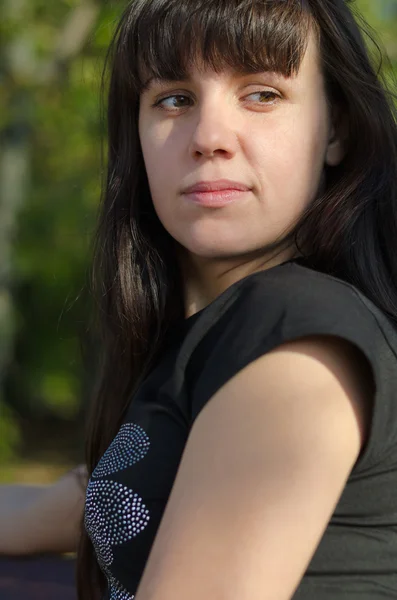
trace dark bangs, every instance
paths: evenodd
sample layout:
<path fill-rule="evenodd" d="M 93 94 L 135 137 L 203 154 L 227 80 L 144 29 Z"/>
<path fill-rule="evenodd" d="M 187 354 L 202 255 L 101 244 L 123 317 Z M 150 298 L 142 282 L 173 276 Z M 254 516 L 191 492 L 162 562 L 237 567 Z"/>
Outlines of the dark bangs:
<path fill-rule="evenodd" d="M 120 27 L 116 55 L 118 71 L 125 83 L 136 92 L 141 92 L 147 79 L 151 77 L 170 80 L 181 80 L 186 78 L 190 69 L 204 64 L 218 72 L 228 68 L 243 73 L 270 71 L 289 77 L 298 72 L 307 45 L 309 29 L 313 21 L 305 0 L 134 0 L 127 9 Z"/>

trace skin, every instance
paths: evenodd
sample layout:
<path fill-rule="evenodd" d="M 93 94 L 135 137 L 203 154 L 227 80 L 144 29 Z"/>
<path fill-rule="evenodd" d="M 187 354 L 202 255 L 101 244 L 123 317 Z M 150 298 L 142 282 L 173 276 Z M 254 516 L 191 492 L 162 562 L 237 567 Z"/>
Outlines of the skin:
<path fill-rule="evenodd" d="M 34 486 L 20 485 L 0 485 L 0 555 L 21 555 L 25 554 L 74 552 L 77 550 L 85 499 L 85 490 L 87 483 L 87 473 L 84 464 L 67 473 L 51 485 Z"/>
<path fill-rule="evenodd" d="M 192 69 L 189 80 L 177 82 L 153 80 L 141 96 L 139 120 L 139 134 L 154 207 L 164 227 L 177 242 L 184 277 L 186 317 L 203 308 L 234 282 L 251 273 L 273 266 L 291 258 L 295 252 L 295 248 L 284 248 L 277 253 L 272 246 L 288 232 L 310 202 L 315 198 L 322 183 L 325 164 L 335 166 L 343 159 L 343 143 L 338 126 L 328 103 L 315 38 L 312 34 L 298 75 L 289 78 L 273 73 L 241 74 L 231 71 L 215 72 L 204 67 Z M 242 200 L 221 209 L 210 209 L 188 203 L 180 190 L 199 181 L 223 179 L 238 180 L 252 188 Z"/>

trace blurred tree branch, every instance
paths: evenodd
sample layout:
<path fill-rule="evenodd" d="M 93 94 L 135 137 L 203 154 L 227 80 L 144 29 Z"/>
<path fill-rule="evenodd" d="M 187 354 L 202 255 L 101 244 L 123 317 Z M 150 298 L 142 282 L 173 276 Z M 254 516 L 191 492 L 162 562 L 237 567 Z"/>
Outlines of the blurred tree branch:
<path fill-rule="evenodd" d="M 97 17 L 99 13 L 100 7 L 90 2 L 83 2 L 70 13 L 69 17 L 60 33 L 58 43 L 55 52 L 55 60 L 66 61 L 71 59 L 81 51 L 94 27 Z"/>

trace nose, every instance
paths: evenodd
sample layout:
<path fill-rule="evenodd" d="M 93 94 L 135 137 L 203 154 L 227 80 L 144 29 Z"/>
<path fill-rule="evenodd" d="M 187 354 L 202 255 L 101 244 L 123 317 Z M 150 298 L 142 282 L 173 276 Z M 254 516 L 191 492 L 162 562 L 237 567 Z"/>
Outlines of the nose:
<path fill-rule="evenodd" d="M 214 106 L 214 103 L 207 103 L 197 107 L 197 111 L 195 117 L 195 121 L 190 143 L 190 153 L 196 159 L 203 157 L 211 158 L 217 156 L 221 156 L 225 158 L 232 158 L 236 153 L 238 146 L 238 137 L 236 131 L 233 127 L 234 120 L 230 108 L 223 106 Z"/>

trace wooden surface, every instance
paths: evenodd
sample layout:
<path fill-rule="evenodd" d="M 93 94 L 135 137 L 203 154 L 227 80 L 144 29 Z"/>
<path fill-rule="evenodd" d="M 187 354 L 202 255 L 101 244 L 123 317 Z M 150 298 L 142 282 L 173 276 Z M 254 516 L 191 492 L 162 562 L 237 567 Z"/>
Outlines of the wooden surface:
<path fill-rule="evenodd" d="M 59 557 L 40 557 L 14 558 L 0 557 L 0 600 L 76 600 L 74 576 L 75 563 L 74 559 Z"/>

